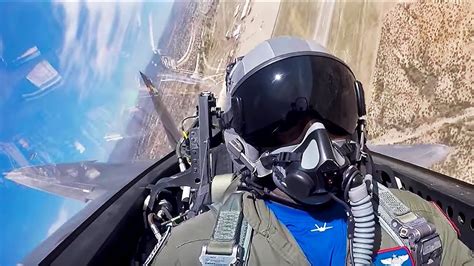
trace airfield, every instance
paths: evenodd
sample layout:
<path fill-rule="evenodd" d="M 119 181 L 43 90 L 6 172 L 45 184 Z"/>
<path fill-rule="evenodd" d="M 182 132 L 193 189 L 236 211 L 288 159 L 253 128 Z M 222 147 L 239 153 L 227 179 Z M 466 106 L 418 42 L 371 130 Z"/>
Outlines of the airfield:
<path fill-rule="evenodd" d="M 413 2 L 403 3 L 377 1 L 345 2 L 298 2 L 290 1 L 258 2 L 207 1 L 203 2 L 181 2 L 175 13 L 178 22 L 173 24 L 165 37 L 173 41 L 157 44 L 160 52 L 147 68 L 156 82 L 165 103 L 177 124 L 185 117 L 194 113 L 198 92 L 204 90 L 211 91 L 218 95 L 222 92 L 225 67 L 235 57 L 243 55 L 260 42 L 273 36 L 293 35 L 318 41 L 349 64 L 365 88 L 368 108 L 369 143 L 373 145 L 414 145 L 414 153 L 418 144 L 437 144 L 447 154 L 446 158 L 429 167 L 434 170 L 474 184 L 474 154 L 471 147 L 474 142 L 474 110 L 472 22 L 474 17 L 474 3 L 459 1 L 448 3 Z M 142 139 L 135 155 L 136 159 L 157 159 L 175 148 L 165 143 L 165 136 L 157 116 L 149 111 L 145 123 L 148 137 Z M 142 105 L 146 105 L 147 97 L 143 96 Z"/>

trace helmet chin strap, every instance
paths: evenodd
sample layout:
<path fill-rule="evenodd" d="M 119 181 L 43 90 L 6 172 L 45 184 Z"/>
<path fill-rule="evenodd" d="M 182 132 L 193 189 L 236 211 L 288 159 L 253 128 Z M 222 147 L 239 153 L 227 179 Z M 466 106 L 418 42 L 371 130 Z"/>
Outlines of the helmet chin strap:
<path fill-rule="evenodd" d="M 308 210 L 316 208 L 323 208 L 328 204 L 315 205 L 311 205 L 305 204 L 294 199 L 277 187 L 269 188 L 268 189 L 269 185 L 257 184 L 252 180 L 252 177 L 247 170 L 247 176 L 243 175 L 243 184 L 238 188 L 241 190 L 245 190 L 250 192 L 258 198 L 270 200 L 288 206 L 295 208 L 304 210 Z M 330 194 L 331 199 L 338 196 Z M 259 178 L 259 181 L 263 181 L 265 179 Z M 275 186 L 272 181 L 272 186 Z M 270 180 L 265 180 L 268 182 Z"/>

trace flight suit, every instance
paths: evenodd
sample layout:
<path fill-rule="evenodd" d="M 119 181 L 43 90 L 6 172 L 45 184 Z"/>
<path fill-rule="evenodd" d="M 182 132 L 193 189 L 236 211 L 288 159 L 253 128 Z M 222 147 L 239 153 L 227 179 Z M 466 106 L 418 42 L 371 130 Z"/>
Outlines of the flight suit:
<path fill-rule="evenodd" d="M 307 259 L 288 229 L 278 221 L 263 200 L 257 199 L 250 193 L 245 193 L 243 197 L 243 216 L 254 230 L 250 247 L 250 253 L 247 265 L 309 265 Z M 172 230 L 170 237 L 161 251 L 154 260 L 153 265 L 200 265 L 199 258 L 201 254 L 202 247 L 208 243 L 217 219 L 217 213 L 211 210 L 181 224 Z M 443 248 L 442 265 L 474 265 L 474 259 L 472 251 L 463 244 L 458 238 L 455 230 L 442 212 L 431 203 L 407 191 L 391 190 L 393 194 L 397 197 L 415 213 L 427 219 L 427 221 L 435 225 L 436 229 L 440 236 Z M 375 253 L 382 251 L 396 249 L 399 245 L 378 225 L 375 243 Z M 348 258 L 348 251 L 345 258 Z"/>

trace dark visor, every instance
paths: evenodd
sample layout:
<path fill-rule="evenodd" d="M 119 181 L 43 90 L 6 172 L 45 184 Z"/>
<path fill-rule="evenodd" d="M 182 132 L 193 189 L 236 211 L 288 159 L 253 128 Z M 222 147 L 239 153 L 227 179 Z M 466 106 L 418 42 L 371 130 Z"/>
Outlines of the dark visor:
<path fill-rule="evenodd" d="M 299 120 L 309 116 L 321 120 L 330 132 L 337 135 L 349 135 L 354 133 L 358 119 L 357 102 L 355 92 L 355 77 L 347 66 L 338 60 L 326 56 L 316 55 L 303 55 L 286 58 L 263 67 L 250 75 L 239 84 L 232 95 L 231 104 L 232 121 L 230 125 L 246 141 L 250 144 L 257 147 L 272 147 L 280 145 L 275 136 L 276 132 L 288 129 L 298 124 Z"/>

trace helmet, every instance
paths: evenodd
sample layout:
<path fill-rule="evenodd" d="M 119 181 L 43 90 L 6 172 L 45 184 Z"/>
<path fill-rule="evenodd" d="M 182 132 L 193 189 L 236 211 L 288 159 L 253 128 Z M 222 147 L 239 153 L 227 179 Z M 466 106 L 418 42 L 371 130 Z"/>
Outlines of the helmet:
<path fill-rule="evenodd" d="M 235 64 L 228 76 L 225 111 L 227 120 L 227 128 L 231 128 L 250 145 L 260 148 L 277 147 L 281 144 L 274 137 L 275 132 L 291 127 L 297 122 L 299 117 L 306 115 L 317 118 L 323 123 L 330 133 L 337 135 L 350 135 L 354 133 L 357 125 L 358 117 L 358 106 L 355 87 L 356 80 L 350 68 L 341 60 L 326 52 L 325 48 L 314 42 L 291 37 L 278 37 L 261 43 Z"/>

